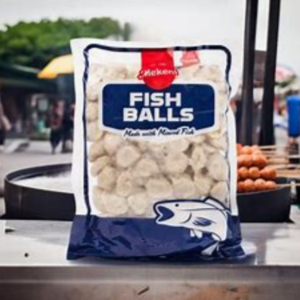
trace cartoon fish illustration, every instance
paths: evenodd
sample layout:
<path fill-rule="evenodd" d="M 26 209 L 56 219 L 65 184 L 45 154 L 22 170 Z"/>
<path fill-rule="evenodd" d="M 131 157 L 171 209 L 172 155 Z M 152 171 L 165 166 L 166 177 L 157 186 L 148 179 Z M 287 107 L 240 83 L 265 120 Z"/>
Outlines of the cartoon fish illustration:
<path fill-rule="evenodd" d="M 213 239 L 218 242 L 225 240 L 227 235 L 227 226 L 228 210 L 219 202 L 209 197 L 203 200 L 175 200 L 158 202 L 154 207 L 154 209 L 157 215 L 156 222 L 158 224 L 175 227 L 183 227 L 189 229 L 191 237 L 201 238 L 204 233 L 210 233 Z"/>

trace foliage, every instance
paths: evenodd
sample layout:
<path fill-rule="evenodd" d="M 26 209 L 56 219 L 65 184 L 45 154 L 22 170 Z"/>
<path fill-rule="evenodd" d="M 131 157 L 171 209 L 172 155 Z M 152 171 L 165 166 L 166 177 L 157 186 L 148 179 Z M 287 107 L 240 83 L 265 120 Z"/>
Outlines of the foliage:
<path fill-rule="evenodd" d="M 6 25 L 4 30 L 0 30 L 0 61 L 7 63 L 18 64 L 32 67 L 41 68 L 54 57 L 65 54 L 70 53 L 70 48 L 69 43 L 71 39 L 81 37 L 107 38 L 111 36 L 128 40 L 131 32 L 130 24 L 126 23 L 123 29 L 118 22 L 110 18 L 93 18 L 88 21 L 80 20 L 59 19 L 55 21 L 47 20 L 46 19 L 39 22 L 20 22 L 12 26 Z"/>

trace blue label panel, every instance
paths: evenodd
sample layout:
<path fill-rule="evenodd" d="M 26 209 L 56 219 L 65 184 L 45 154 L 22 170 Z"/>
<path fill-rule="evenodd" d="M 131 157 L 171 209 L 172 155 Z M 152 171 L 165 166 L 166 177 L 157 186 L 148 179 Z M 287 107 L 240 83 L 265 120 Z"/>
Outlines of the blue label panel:
<path fill-rule="evenodd" d="M 200 240 L 195 237 L 191 237 L 188 229 L 163 226 L 157 225 L 154 219 L 123 218 L 100 218 L 94 215 L 86 216 L 76 215 L 73 222 L 71 237 L 68 253 L 68 259 L 75 259 L 86 256 L 113 258 L 135 258 L 173 260 L 189 260 L 193 261 L 243 258 L 245 254 L 241 246 L 241 235 L 238 217 L 229 216 L 228 221 L 228 233 L 226 241 L 220 243 L 214 252 L 209 256 L 201 255 L 202 251 L 215 244 L 215 242 L 209 234 L 204 234 Z"/>
<path fill-rule="evenodd" d="M 214 126 L 215 120 L 215 93 L 213 87 L 207 84 L 174 84 L 166 89 L 158 91 L 154 90 L 143 84 L 109 84 L 104 87 L 102 96 L 103 101 L 102 120 L 104 126 L 121 131 L 129 128 L 135 130 L 146 131 L 163 127 L 173 130 L 183 127 L 187 127 L 199 130 Z"/>

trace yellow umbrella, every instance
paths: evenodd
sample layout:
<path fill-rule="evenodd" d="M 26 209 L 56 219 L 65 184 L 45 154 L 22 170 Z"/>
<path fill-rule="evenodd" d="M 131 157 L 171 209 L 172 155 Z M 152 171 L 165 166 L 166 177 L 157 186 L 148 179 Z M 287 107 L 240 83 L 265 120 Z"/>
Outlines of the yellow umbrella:
<path fill-rule="evenodd" d="M 53 59 L 39 72 L 38 77 L 38 78 L 45 79 L 51 79 L 55 78 L 59 75 L 64 74 L 71 74 L 74 72 L 73 63 L 73 58 L 71 54 L 67 55 L 63 55 Z"/>

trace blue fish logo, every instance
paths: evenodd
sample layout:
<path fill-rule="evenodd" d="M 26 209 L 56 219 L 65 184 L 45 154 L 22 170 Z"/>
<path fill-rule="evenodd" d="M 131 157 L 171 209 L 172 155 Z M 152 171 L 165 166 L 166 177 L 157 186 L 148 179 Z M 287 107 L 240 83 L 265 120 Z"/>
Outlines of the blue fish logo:
<path fill-rule="evenodd" d="M 156 223 L 161 225 L 186 228 L 190 230 L 190 237 L 201 238 L 204 233 L 209 233 L 216 242 L 225 241 L 227 234 L 227 229 L 228 209 L 219 202 L 209 197 L 203 200 L 178 200 L 164 201 L 156 203 L 154 207 L 157 216 L 156 219 Z"/>

